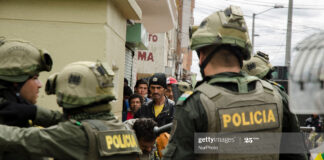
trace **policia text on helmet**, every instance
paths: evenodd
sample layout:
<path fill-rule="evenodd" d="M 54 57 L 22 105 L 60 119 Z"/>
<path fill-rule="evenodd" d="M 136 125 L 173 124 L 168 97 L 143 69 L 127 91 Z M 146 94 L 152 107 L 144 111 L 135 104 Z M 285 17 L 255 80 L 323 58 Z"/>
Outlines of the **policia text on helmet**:
<path fill-rule="evenodd" d="M 243 16 L 242 12 L 239 7 L 231 6 L 223 11 L 217 12 L 208 17 L 202 21 L 197 31 L 193 33 L 191 40 L 191 49 L 197 51 L 199 58 L 202 50 L 206 52 L 206 48 L 213 46 L 213 50 L 207 50 L 208 52 L 200 65 L 201 74 L 204 78 L 205 75 L 204 70 L 207 65 L 215 54 L 217 52 L 223 49 L 232 52 L 238 58 L 241 68 L 243 64 L 243 60 L 247 60 L 250 59 L 251 45 L 248 34 L 246 25 Z"/>

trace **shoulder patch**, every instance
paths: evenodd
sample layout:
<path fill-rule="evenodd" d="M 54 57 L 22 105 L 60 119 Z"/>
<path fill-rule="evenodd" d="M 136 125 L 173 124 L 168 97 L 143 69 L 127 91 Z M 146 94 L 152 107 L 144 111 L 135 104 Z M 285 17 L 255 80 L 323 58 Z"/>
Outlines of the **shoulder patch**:
<path fill-rule="evenodd" d="M 179 97 L 178 101 L 185 101 L 189 96 L 193 94 L 193 92 L 191 91 L 187 91 L 185 92 Z"/>
<path fill-rule="evenodd" d="M 72 122 L 72 124 L 79 126 L 83 125 L 82 124 L 81 122 L 73 119 L 70 119 L 70 122 Z"/>
<path fill-rule="evenodd" d="M 187 91 L 183 93 L 178 99 L 176 105 L 181 105 L 185 102 L 187 98 L 191 96 L 193 93 L 193 91 Z"/>
<path fill-rule="evenodd" d="M 280 84 L 276 82 L 272 81 L 267 81 L 269 82 L 273 85 L 277 87 L 283 91 L 285 91 L 285 88 Z"/>

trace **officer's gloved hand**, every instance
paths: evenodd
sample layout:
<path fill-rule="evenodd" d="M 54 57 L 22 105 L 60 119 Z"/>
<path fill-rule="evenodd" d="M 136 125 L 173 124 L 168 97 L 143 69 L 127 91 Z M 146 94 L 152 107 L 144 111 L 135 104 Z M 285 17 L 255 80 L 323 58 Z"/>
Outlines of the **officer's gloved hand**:
<path fill-rule="evenodd" d="M 36 107 L 35 105 L 27 104 L 21 104 L 13 102 L 7 101 L 0 104 L 0 123 L 13 126 L 19 126 L 21 127 L 28 126 L 28 120 L 34 120 L 36 115 Z"/>

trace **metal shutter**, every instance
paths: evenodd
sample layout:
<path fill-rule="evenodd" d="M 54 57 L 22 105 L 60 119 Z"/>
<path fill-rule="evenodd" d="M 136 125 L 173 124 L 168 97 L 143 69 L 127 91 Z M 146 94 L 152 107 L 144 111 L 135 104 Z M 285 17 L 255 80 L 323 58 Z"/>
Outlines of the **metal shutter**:
<path fill-rule="evenodd" d="M 131 50 L 127 48 L 126 47 L 125 60 L 125 68 L 124 77 L 128 80 L 129 84 L 129 86 L 132 86 L 132 76 L 133 60 L 133 54 L 132 50 Z"/>

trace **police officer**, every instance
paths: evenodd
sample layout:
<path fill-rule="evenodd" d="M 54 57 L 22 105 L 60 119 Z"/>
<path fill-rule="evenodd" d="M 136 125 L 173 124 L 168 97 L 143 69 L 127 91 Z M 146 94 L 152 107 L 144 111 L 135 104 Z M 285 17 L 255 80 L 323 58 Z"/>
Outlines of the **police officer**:
<path fill-rule="evenodd" d="M 242 70 L 251 76 L 255 76 L 263 80 L 265 80 L 267 81 L 276 87 L 285 92 L 285 88 L 281 85 L 275 82 L 270 80 L 271 78 L 272 80 L 272 72 L 274 71 L 274 67 L 270 64 L 269 57 L 267 54 L 260 51 L 258 51 L 256 55 L 250 58 L 252 59 L 245 61 L 243 61 L 243 65 Z"/>
<path fill-rule="evenodd" d="M 62 117 L 58 111 L 51 111 L 35 105 L 38 95 L 39 90 L 42 86 L 41 82 L 38 80 L 39 72 L 46 71 L 50 71 L 52 67 L 52 61 L 50 55 L 44 51 L 35 47 L 35 46 L 28 42 L 17 40 L 7 40 L 3 38 L 0 41 L 0 124 L 4 124 L 22 127 L 27 127 L 31 125 L 27 122 L 32 119 L 36 125 L 49 126 L 58 123 Z"/>
<path fill-rule="evenodd" d="M 250 58 L 251 44 L 248 36 L 247 27 L 244 21 L 242 12 L 239 7 L 231 6 L 225 10 L 216 12 L 204 19 L 197 30 L 193 35 L 191 39 L 191 48 L 197 51 L 200 62 L 200 67 L 203 80 L 194 91 L 191 95 L 187 94 L 180 96 L 176 107 L 174 125 L 171 138 L 167 147 L 163 155 L 165 159 L 270 159 L 279 159 L 279 154 L 272 155 L 262 154 L 194 154 L 194 132 L 258 132 L 262 131 L 271 132 L 278 132 L 298 131 L 299 128 L 294 115 L 289 112 L 288 105 L 283 102 L 281 96 L 277 90 L 270 84 L 253 76 L 249 76 L 241 72 L 243 61 Z M 304 155 L 295 155 L 291 158 L 285 157 L 280 157 L 283 159 L 304 159 Z M 273 118 L 269 119 L 258 117 L 261 112 Z M 245 116 L 245 121 L 249 117 L 249 122 L 243 124 L 242 117 L 249 114 L 258 116 Z"/>
<path fill-rule="evenodd" d="M 37 125 L 44 126 L 44 127 L 56 124 L 62 120 L 62 114 L 58 111 L 51 111 L 35 105 L 38 96 L 39 90 L 42 86 L 41 82 L 38 79 L 39 73 L 43 71 L 50 71 L 52 67 L 52 61 L 50 55 L 43 50 L 40 49 L 28 42 L 20 40 L 12 40 L 0 38 L 0 124 L 23 127 L 29 127 L 32 123 Z M 21 154 L 9 151 L 4 152 L 0 151 L 0 159 L 29 159 L 29 157 L 22 153 Z"/>
<path fill-rule="evenodd" d="M 245 61 L 243 61 L 243 65 L 242 70 L 252 76 L 255 76 L 261 79 L 270 79 L 272 78 L 271 73 L 272 73 L 274 69 L 272 65 L 270 64 L 268 55 L 260 51 L 258 51 L 256 55 L 250 58 L 252 59 Z"/>
<path fill-rule="evenodd" d="M 13 150 L 19 152 L 25 151 L 31 155 L 53 157 L 56 159 L 76 159 L 80 160 L 87 159 L 121 159 L 134 158 L 133 154 L 137 154 L 141 153 L 136 137 L 133 131 L 127 130 L 126 126 L 117 120 L 114 115 L 110 112 L 111 108 L 110 102 L 115 99 L 113 91 L 113 77 L 114 73 L 110 70 L 108 70 L 99 62 L 76 62 L 68 65 L 60 72 L 51 76 L 46 83 L 46 92 L 49 94 L 56 94 L 57 98 L 57 102 L 63 109 L 64 114 L 69 120 L 48 128 L 41 129 L 36 127 L 26 128 L 20 128 L 0 125 L 0 150 Z"/>

